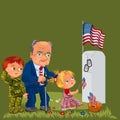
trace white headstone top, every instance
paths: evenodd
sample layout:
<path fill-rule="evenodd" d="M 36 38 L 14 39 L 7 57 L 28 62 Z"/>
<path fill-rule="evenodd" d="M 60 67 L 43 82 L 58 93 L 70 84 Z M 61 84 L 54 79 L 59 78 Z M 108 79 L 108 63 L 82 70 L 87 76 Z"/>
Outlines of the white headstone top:
<path fill-rule="evenodd" d="M 99 51 L 85 51 L 82 55 L 82 79 L 84 78 L 85 80 L 84 81 L 86 82 L 86 86 L 84 87 L 82 87 L 82 100 L 83 102 L 87 102 L 88 104 L 89 100 L 89 94 L 91 93 L 96 97 L 96 101 L 98 101 L 102 103 L 105 103 L 106 101 L 106 94 L 105 96 L 106 90 L 106 84 L 105 71 L 106 73 L 105 69 L 106 65 L 105 67 L 105 56 L 103 52 Z"/>

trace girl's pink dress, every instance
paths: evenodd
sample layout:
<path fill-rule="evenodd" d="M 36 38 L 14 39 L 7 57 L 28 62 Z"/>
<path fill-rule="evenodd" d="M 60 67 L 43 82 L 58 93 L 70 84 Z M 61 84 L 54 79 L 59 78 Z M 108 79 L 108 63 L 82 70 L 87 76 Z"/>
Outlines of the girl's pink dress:
<path fill-rule="evenodd" d="M 61 103 L 61 109 L 63 110 L 70 109 L 83 105 L 81 104 L 83 103 L 78 100 L 72 97 L 74 96 L 70 95 L 69 94 L 69 89 L 65 89 L 63 93 L 63 97 Z"/>

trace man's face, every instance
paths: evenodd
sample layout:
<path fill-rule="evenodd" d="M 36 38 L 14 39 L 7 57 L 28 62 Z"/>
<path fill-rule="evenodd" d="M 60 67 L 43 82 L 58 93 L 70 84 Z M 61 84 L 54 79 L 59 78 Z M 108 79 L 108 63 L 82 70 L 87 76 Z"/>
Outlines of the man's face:
<path fill-rule="evenodd" d="M 52 49 L 51 51 L 51 46 L 48 42 L 40 41 L 41 42 L 37 42 L 33 47 L 34 48 L 32 53 L 30 53 L 30 57 L 35 64 L 43 66 L 49 65 L 50 61 L 51 53 Z"/>
<path fill-rule="evenodd" d="M 8 75 L 12 78 L 16 78 L 20 76 L 22 74 L 23 70 L 23 66 L 15 62 L 13 63 L 9 63 L 6 68 L 5 70 L 7 71 Z"/>

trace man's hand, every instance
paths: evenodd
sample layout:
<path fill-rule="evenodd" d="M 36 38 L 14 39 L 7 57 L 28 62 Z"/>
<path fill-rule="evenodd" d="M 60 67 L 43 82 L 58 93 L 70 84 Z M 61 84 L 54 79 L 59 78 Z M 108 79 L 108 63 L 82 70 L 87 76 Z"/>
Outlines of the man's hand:
<path fill-rule="evenodd" d="M 39 84 L 40 83 L 44 83 L 46 79 L 44 76 L 39 76 L 38 79 Z"/>

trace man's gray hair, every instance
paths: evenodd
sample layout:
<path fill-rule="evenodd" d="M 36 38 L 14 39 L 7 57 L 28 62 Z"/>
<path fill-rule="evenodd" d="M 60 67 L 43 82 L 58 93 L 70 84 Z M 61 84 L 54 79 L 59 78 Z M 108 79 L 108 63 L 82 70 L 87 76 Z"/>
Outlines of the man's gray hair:
<path fill-rule="evenodd" d="M 38 42 L 40 41 L 37 40 L 33 40 L 31 44 L 31 52 L 33 52 L 34 47 L 33 46 Z M 48 42 L 50 45 L 53 50 L 53 46 L 51 42 L 52 41 L 48 41 Z"/>
<path fill-rule="evenodd" d="M 39 41 L 37 40 L 33 40 L 31 44 L 31 51 L 32 53 L 34 48 L 32 47 Z"/>
<path fill-rule="evenodd" d="M 50 45 L 53 50 L 53 45 L 51 41 L 48 41 L 48 42 Z"/>

